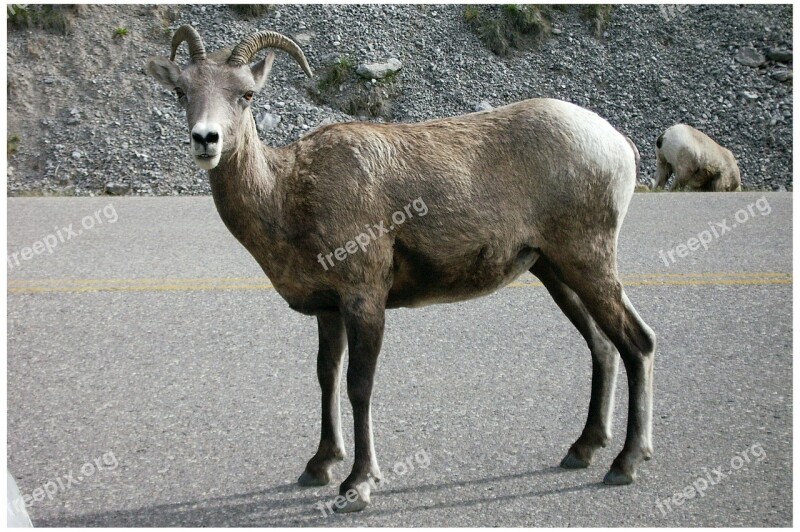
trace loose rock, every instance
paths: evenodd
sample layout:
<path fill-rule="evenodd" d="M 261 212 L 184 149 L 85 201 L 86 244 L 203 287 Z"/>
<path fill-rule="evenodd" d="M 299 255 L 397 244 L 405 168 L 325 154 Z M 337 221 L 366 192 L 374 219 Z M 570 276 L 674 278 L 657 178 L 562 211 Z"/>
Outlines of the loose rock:
<path fill-rule="evenodd" d="M 293 35 L 293 39 L 301 46 L 306 46 L 310 44 L 315 34 L 312 32 L 301 32 Z"/>
<path fill-rule="evenodd" d="M 739 50 L 734 59 L 741 64 L 749 67 L 756 68 L 762 65 L 766 62 L 766 58 L 758 51 L 751 47 L 747 47 Z"/>
<path fill-rule="evenodd" d="M 131 189 L 130 185 L 123 184 L 110 182 L 105 185 L 105 193 L 111 195 L 119 196 L 126 195 L 130 193 Z"/>
<path fill-rule="evenodd" d="M 356 70 L 359 75 L 367 79 L 382 79 L 391 74 L 398 72 L 403 66 L 401 61 L 395 58 L 391 58 L 384 63 L 370 63 L 358 65 L 357 70 Z"/>
<path fill-rule="evenodd" d="M 793 58 L 793 54 L 791 50 L 783 50 L 776 48 L 768 48 L 766 55 L 767 59 L 772 61 L 784 63 L 788 63 L 792 62 Z"/>
<path fill-rule="evenodd" d="M 793 77 L 793 70 L 777 70 L 771 73 L 771 77 L 777 81 L 781 82 L 785 82 L 792 81 Z"/>
<path fill-rule="evenodd" d="M 278 126 L 281 121 L 281 117 L 267 112 L 263 112 L 257 120 L 257 126 L 260 131 L 265 132 L 273 129 Z"/>

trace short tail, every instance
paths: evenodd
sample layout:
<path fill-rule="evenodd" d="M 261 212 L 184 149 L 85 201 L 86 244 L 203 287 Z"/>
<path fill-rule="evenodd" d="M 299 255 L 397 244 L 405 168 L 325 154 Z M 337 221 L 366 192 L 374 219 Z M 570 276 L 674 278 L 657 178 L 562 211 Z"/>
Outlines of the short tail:
<path fill-rule="evenodd" d="M 636 177 L 636 181 L 638 182 L 640 175 L 640 155 L 638 150 L 635 144 L 631 138 L 625 135 L 625 138 L 631 147 L 633 151 L 635 159 Z M 660 138 L 659 141 L 660 143 Z"/>

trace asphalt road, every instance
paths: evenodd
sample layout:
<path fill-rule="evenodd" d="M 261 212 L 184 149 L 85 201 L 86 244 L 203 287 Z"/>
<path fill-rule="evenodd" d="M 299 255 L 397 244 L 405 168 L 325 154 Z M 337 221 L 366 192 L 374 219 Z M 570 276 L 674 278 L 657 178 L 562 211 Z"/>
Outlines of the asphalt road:
<path fill-rule="evenodd" d="M 627 401 L 624 370 L 620 370 L 614 440 L 585 471 L 563 471 L 555 467 L 582 428 L 588 406 L 591 364 L 584 342 L 530 275 L 491 296 L 465 303 L 389 312 L 374 396 L 376 448 L 387 482 L 364 513 L 324 516 L 317 503 L 330 501 L 353 461 L 338 466 L 333 485 L 305 490 L 293 484 L 317 446 L 319 407 L 315 373 L 316 327 L 313 319 L 292 312 L 220 221 L 210 198 L 142 198 L 12 199 L 8 201 L 8 464 L 23 494 L 39 498 L 28 510 L 37 526 L 568 526 L 790 526 L 792 521 L 792 194 L 636 194 L 620 237 L 620 270 L 630 298 L 660 339 L 655 366 L 654 456 L 631 487 L 605 487 L 601 479 L 623 442 Z M 352 421 L 345 396 L 343 433 L 352 457 Z M 707 478 L 703 495 L 684 500 L 676 495 Z M 713 228 L 706 250 L 689 240 Z"/>

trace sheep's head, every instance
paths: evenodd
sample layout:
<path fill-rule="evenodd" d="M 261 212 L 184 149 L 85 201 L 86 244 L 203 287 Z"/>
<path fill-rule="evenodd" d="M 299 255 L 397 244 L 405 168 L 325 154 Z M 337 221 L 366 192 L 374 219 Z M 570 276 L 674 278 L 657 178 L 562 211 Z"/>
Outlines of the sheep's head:
<path fill-rule="evenodd" d="M 231 51 L 226 49 L 207 55 L 202 39 L 194 28 L 185 24 L 179 28 L 173 36 L 171 58 L 158 57 L 148 60 L 147 70 L 158 82 L 174 91 L 179 102 L 186 111 L 193 158 L 199 167 L 208 170 L 215 168 L 224 153 L 235 148 L 236 131 L 242 131 L 242 120 L 253 120 L 249 107 L 255 95 L 265 84 L 275 56 L 272 52 L 264 59 L 254 64 L 250 64 L 258 52 L 265 48 L 276 48 L 287 52 L 298 62 L 308 76 L 312 76 L 312 72 L 302 51 L 292 40 L 278 33 L 265 31 L 254 34 L 244 39 Z M 182 68 L 174 61 L 178 47 L 185 41 L 188 45 L 191 61 L 186 67 Z"/>
<path fill-rule="evenodd" d="M 730 163 L 729 174 L 729 182 L 728 186 L 729 190 L 734 191 L 742 191 L 741 182 L 740 170 L 736 160 L 732 152 L 726 149 L 729 159 Z"/>

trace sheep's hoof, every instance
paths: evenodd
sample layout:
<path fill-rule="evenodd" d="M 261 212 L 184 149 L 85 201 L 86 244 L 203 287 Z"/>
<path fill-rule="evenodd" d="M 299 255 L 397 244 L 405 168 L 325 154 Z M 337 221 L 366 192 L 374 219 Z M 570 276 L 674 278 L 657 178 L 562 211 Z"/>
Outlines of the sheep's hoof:
<path fill-rule="evenodd" d="M 345 499 L 344 503 L 335 505 L 335 513 L 350 513 L 362 511 L 368 505 L 368 501 L 364 500 L 359 494 L 355 500 Z"/>
<path fill-rule="evenodd" d="M 315 474 L 311 473 L 307 470 L 298 478 L 298 484 L 303 487 L 318 487 L 327 485 L 331 479 L 329 474 L 325 471 Z"/>
<path fill-rule="evenodd" d="M 612 468 L 605 476 L 603 482 L 607 485 L 627 485 L 633 483 L 636 475 L 626 473 L 616 470 Z"/>
<path fill-rule="evenodd" d="M 575 454 L 571 450 L 560 463 L 560 467 L 566 469 L 581 469 L 586 468 L 590 465 L 591 461 L 580 458 Z"/>

